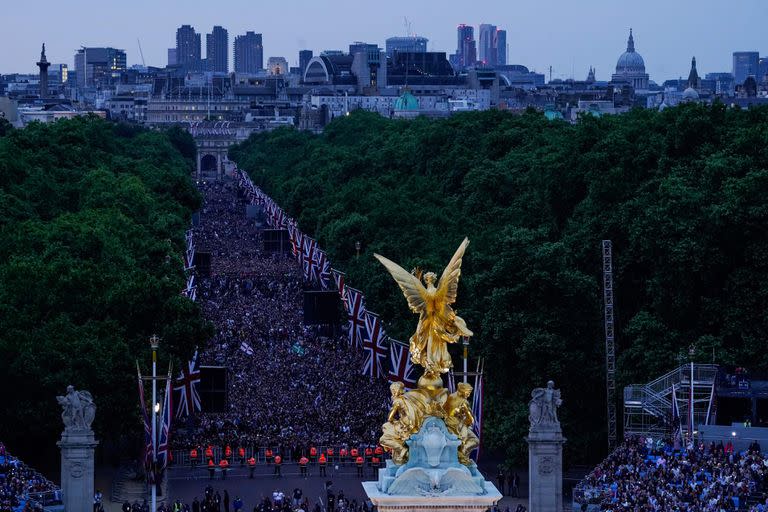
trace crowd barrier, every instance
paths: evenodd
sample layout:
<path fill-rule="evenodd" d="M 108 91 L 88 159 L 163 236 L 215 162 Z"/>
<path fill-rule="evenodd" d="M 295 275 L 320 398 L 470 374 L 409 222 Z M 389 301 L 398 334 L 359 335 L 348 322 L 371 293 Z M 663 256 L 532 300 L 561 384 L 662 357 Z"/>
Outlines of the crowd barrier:
<path fill-rule="evenodd" d="M 314 447 L 317 449 L 317 458 L 322 454 L 326 454 L 326 458 L 329 465 L 341 462 L 355 463 L 353 459 L 349 453 L 343 458 L 339 455 L 341 447 L 328 447 L 319 445 Z M 245 461 L 253 457 L 258 465 L 262 465 L 267 463 L 266 453 L 267 447 L 245 447 Z M 190 455 L 190 449 L 174 449 L 172 453 L 171 465 L 176 465 L 187 466 L 191 464 Z M 271 448 L 274 457 L 279 454 L 282 458 L 284 463 L 297 462 L 292 456 L 292 450 L 287 448 L 282 450 L 278 447 Z M 217 463 L 224 458 L 225 447 L 219 446 L 213 446 L 213 460 Z M 232 456 L 228 458 L 229 462 L 239 462 L 238 446 L 231 446 Z M 197 464 L 207 463 L 205 455 L 205 446 L 201 451 L 198 447 L 198 453 Z M 360 456 L 365 457 L 365 450 L 368 446 L 357 447 Z M 301 455 L 306 457 L 315 462 L 310 456 L 308 449 L 301 451 Z M 328 448 L 334 449 L 334 456 L 328 456 L 326 452 Z M 386 458 L 386 451 L 384 455 L 379 455 L 380 459 Z M 344 446 L 349 451 L 352 449 Z M 370 448 L 375 449 L 372 445 Z"/>

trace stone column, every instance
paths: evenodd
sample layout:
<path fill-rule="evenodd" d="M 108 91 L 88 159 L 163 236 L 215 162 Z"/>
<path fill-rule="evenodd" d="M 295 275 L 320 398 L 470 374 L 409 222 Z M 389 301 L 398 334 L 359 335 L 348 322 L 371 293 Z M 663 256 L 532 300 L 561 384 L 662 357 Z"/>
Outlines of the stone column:
<path fill-rule="evenodd" d="M 557 415 L 557 409 L 562 403 L 560 390 L 554 388 L 554 382 L 549 381 L 546 388 L 537 388 L 532 391 L 532 399 L 529 404 L 530 414 L 529 418 L 530 424 L 529 434 L 526 439 L 529 445 L 529 512 L 550 512 L 563 510 L 562 471 L 562 447 L 565 442 Z"/>
<path fill-rule="evenodd" d="M 89 392 L 75 390 L 73 386 L 68 386 L 66 395 L 57 397 L 59 404 L 63 407 L 62 418 L 65 428 L 60 441 L 57 443 L 61 451 L 61 483 L 63 504 L 65 512 L 76 512 L 92 510 L 94 493 L 94 451 L 98 443 L 91 428 L 91 424 L 95 416 L 96 407 Z"/>
<path fill-rule="evenodd" d="M 529 446 L 529 512 L 546 512 L 563 510 L 562 481 L 562 447 L 566 440 L 563 436 L 558 424 L 557 430 L 531 429 L 527 438 Z"/>
<path fill-rule="evenodd" d="M 65 512 L 87 511 L 92 509 L 94 492 L 94 451 L 99 442 L 94 439 L 94 433 L 90 431 L 81 433 L 70 433 L 64 432 L 61 439 L 57 444 L 61 451 L 61 484 L 64 507 Z"/>

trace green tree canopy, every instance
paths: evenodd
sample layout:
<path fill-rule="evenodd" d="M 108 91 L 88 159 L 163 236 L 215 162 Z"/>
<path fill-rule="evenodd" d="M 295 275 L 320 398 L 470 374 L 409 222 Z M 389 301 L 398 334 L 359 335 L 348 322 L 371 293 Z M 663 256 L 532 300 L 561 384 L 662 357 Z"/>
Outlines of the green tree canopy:
<path fill-rule="evenodd" d="M 768 298 L 768 108 L 741 110 L 715 106 L 687 105 L 658 112 L 638 109 L 622 116 L 586 117 L 575 125 L 548 121 L 536 111 L 519 116 L 494 111 L 459 114 L 444 120 L 391 121 L 362 111 L 331 123 L 321 136 L 288 130 L 256 135 L 229 153 L 326 251 L 335 267 L 348 272 L 347 282 L 365 291 L 368 308 L 381 314 L 391 335 L 406 340 L 417 321 L 407 310 L 400 292 L 371 254 L 376 251 L 409 268 L 419 266 L 440 272 L 464 236 L 470 237 L 457 307 L 474 333 L 470 357 L 487 357 L 485 441 L 519 464 L 524 458 L 529 391 L 552 378 L 563 390 L 565 401 L 561 414 L 572 461 L 596 461 L 606 452 L 606 426 L 601 239 L 612 239 L 614 248 L 619 386 L 648 380 L 675 367 L 678 355 L 694 343 L 699 360 L 741 364 L 757 370 L 768 370 L 765 305 Z M 362 243 L 361 257 L 355 258 L 354 242 Z"/>

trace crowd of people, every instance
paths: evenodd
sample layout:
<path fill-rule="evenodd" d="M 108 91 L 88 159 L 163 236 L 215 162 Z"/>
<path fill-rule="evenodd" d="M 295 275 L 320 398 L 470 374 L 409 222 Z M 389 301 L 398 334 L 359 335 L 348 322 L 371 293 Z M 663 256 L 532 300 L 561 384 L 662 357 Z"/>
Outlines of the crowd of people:
<path fill-rule="evenodd" d="M 344 331 L 303 324 L 303 281 L 301 271 L 293 256 L 264 253 L 261 228 L 246 213 L 246 201 L 234 183 L 205 183 L 200 186 L 205 199 L 199 225 L 193 229 L 196 252 L 211 254 L 210 276 L 197 276 L 197 296 L 206 317 L 215 325 L 215 336 L 201 352 L 201 364 L 227 367 L 228 398 L 225 412 L 205 412 L 180 422 L 172 438 L 175 448 L 186 449 L 211 445 L 226 446 L 269 447 L 283 452 L 284 456 L 304 452 L 310 446 L 358 446 L 376 444 L 388 407 L 387 383 L 362 376 L 363 355 L 349 348 Z"/>
<path fill-rule="evenodd" d="M 0 441 L 0 512 L 11 512 L 19 510 L 26 512 L 41 510 L 43 499 L 37 500 L 33 498 L 39 498 L 46 494 L 51 494 L 45 501 L 53 501 L 57 498 L 58 488 L 41 474 L 28 466 L 18 459 L 9 454 L 4 444 Z"/>
<path fill-rule="evenodd" d="M 703 512 L 738 511 L 761 512 L 768 511 L 768 461 L 757 443 L 752 443 L 747 451 L 737 452 L 731 443 L 690 443 L 686 449 L 675 449 L 674 443 L 640 437 L 633 437 L 628 439 L 591 472 L 576 490 L 575 498 L 582 510 L 621 511 L 670 511 Z"/>

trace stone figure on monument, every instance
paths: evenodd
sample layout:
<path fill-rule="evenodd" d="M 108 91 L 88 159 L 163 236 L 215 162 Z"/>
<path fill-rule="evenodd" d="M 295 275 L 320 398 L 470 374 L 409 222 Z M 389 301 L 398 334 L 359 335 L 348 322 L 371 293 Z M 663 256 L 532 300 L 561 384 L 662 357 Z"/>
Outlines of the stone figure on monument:
<path fill-rule="evenodd" d="M 471 461 L 469 457 L 470 453 L 479 445 L 479 440 L 476 434 L 472 430 L 472 426 L 475 421 L 471 411 L 471 407 L 467 400 L 472 392 L 472 386 L 462 382 L 457 384 L 457 392 L 450 394 L 445 404 L 445 422 L 448 429 L 458 437 L 461 443 L 458 449 L 458 458 L 461 463 L 466 465 L 470 465 Z"/>
<path fill-rule="evenodd" d="M 557 409 L 562 403 L 561 394 L 559 389 L 554 389 L 554 382 L 549 380 L 546 388 L 535 388 L 531 394 L 532 398 L 529 403 L 529 419 L 531 428 L 539 426 L 559 426 L 559 421 L 557 417 Z"/>
<path fill-rule="evenodd" d="M 92 423 L 95 417 L 96 407 L 91 394 L 87 391 L 76 391 L 71 384 L 67 388 L 67 393 L 63 396 L 57 396 L 58 403 L 63 407 L 62 418 L 65 428 L 65 432 L 72 431 L 90 431 Z"/>

